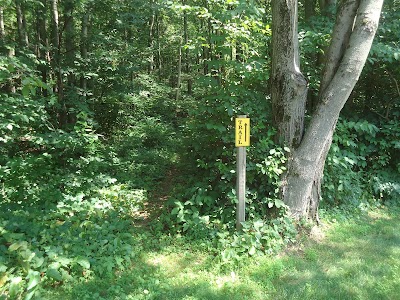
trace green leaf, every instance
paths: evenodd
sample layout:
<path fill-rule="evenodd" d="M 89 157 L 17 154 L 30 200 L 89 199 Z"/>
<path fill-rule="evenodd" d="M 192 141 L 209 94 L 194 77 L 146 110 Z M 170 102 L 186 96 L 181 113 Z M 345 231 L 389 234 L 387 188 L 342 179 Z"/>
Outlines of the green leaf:
<path fill-rule="evenodd" d="M 40 273 L 37 271 L 35 271 L 29 270 L 27 278 L 29 279 L 28 285 L 27 286 L 27 290 L 30 290 L 36 286 L 37 286 L 40 281 Z"/>
<path fill-rule="evenodd" d="M 21 120 L 26 123 L 29 123 L 29 119 L 28 116 L 24 115 L 20 115 Z"/>
<path fill-rule="evenodd" d="M 258 220 L 254 222 L 254 227 L 257 231 L 258 230 L 264 226 L 264 222 L 262 220 Z"/>
<path fill-rule="evenodd" d="M 8 250 L 12 252 L 18 250 L 20 248 L 26 249 L 28 245 L 29 244 L 25 241 L 19 241 L 15 243 L 14 243 L 9 246 Z"/>
<path fill-rule="evenodd" d="M 277 199 L 275 201 L 275 205 L 277 208 L 281 208 L 284 204 L 285 203 L 281 200 Z"/>
<path fill-rule="evenodd" d="M 38 256 L 34 257 L 32 260 L 32 263 L 31 264 L 33 268 L 38 268 L 42 266 L 45 260 L 43 257 L 36 257 Z"/>
<path fill-rule="evenodd" d="M 2 273 L 6 272 L 7 268 L 4 264 L 0 264 L 0 273 Z"/>
<path fill-rule="evenodd" d="M 78 258 L 76 262 L 81 266 L 86 269 L 90 269 L 90 263 L 88 259 L 84 258 Z"/>
<path fill-rule="evenodd" d="M 32 299 L 36 292 L 36 290 L 31 290 L 33 291 L 28 292 L 25 297 L 24 300 L 28 300 Z"/>
<path fill-rule="evenodd" d="M 63 257 L 59 257 L 58 259 L 57 257 L 57 261 L 63 266 L 68 266 L 71 262 L 72 260 L 68 258 Z"/>
<path fill-rule="evenodd" d="M 48 277 L 52 278 L 53 279 L 58 281 L 62 281 L 62 276 L 60 272 L 56 269 L 51 268 L 49 269 L 48 269 L 46 273 Z"/>
<path fill-rule="evenodd" d="M 25 85 L 22 89 L 21 91 L 23 96 L 26 97 L 28 97 L 30 92 L 30 89 L 28 85 Z"/>
<path fill-rule="evenodd" d="M 22 281 L 22 277 L 15 277 L 13 278 L 12 279 L 9 288 L 9 293 L 10 299 L 15 299 L 17 294 L 20 289 L 20 284 Z"/>

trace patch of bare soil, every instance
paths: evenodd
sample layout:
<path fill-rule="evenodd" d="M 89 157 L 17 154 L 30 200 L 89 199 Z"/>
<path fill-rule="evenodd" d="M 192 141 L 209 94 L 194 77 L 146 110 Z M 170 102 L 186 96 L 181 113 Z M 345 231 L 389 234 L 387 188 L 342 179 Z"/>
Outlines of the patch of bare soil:
<path fill-rule="evenodd" d="M 148 201 L 144 203 L 143 209 L 135 215 L 135 224 L 143 226 L 147 224 L 152 220 L 156 219 L 162 214 L 165 207 L 165 203 L 170 197 L 178 181 L 178 175 L 179 173 L 177 168 L 172 168 L 168 170 L 165 176 L 154 189 L 154 190 L 149 193 L 148 197 Z"/>

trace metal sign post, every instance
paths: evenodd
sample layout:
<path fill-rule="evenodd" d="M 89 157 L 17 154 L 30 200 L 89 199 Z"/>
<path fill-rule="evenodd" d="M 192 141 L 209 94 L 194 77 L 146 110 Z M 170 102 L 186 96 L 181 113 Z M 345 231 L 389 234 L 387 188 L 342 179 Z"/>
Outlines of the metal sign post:
<path fill-rule="evenodd" d="M 250 145 L 250 119 L 243 115 L 239 115 L 235 120 L 235 145 L 237 148 L 237 174 L 236 191 L 236 195 L 238 200 L 236 214 L 236 226 L 237 230 L 242 230 L 242 225 L 241 223 L 245 221 L 245 201 L 246 179 L 246 147 Z"/>

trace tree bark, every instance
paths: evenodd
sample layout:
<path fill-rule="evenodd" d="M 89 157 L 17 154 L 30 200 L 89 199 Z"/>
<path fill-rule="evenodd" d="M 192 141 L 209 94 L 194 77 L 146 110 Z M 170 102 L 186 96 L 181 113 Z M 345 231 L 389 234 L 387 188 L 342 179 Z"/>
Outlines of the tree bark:
<path fill-rule="evenodd" d="M 178 58 L 177 76 L 176 95 L 176 100 L 178 100 L 180 99 L 181 87 L 181 83 L 182 65 L 182 39 L 179 39 Z"/>
<path fill-rule="evenodd" d="M 28 47 L 29 45 L 29 40 L 27 32 L 27 28 L 25 14 L 24 10 L 22 6 L 21 0 L 16 0 L 15 2 L 16 8 L 17 22 L 18 30 L 19 44 L 24 47 Z"/>
<path fill-rule="evenodd" d="M 158 74 L 160 81 L 161 79 L 163 74 L 162 73 L 163 71 L 162 66 L 163 68 L 162 56 L 161 37 L 161 25 L 162 19 L 160 15 L 158 13 L 156 16 L 156 20 L 157 38 L 157 60 L 158 64 L 157 66 L 158 70 Z"/>
<path fill-rule="evenodd" d="M 61 53 L 60 44 L 59 21 L 58 4 L 58 0 L 51 0 L 51 6 L 52 24 L 51 28 L 52 34 L 52 68 L 56 78 L 56 85 L 54 90 L 57 95 L 60 108 L 58 112 L 58 117 L 59 125 L 64 126 L 66 123 L 66 110 L 64 98 L 64 92 L 62 76 L 61 70 L 60 51 Z"/>
<path fill-rule="evenodd" d="M 81 33 L 81 43 L 80 48 L 81 56 L 85 64 L 88 57 L 88 34 L 89 14 L 85 12 L 82 18 Z M 86 90 L 87 88 L 87 81 L 84 74 L 83 74 L 80 79 L 80 85 L 81 89 Z"/>
<path fill-rule="evenodd" d="M 4 18 L 3 7 L 0 7 L 0 39 L 3 40 L 4 40 L 5 36 L 5 29 Z"/>
<path fill-rule="evenodd" d="M 300 70 L 298 37 L 297 28 L 297 0 L 278 0 L 273 2 L 272 8 L 273 20 L 273 32 L 272 43 L 273 47 L 272 52 L 272 70 L 271 74 L 272 84 L 271 88 L 272 106 L 275 125 L 277 129 L 278 142 L 282 143 L 291 148 L 299 144 L 303 135 L 304 123 L 305 107 L 307 95 L 307 82 Z"/>
<path fill-rule="evenodd" d="M 150 53 L 148 69 L 148 72 L 149 74 L 153 72 L 154 68 L 154 49 L 153 51 L 154 45 L 154 32 L 155 18 L 156 16 L 154 10 L 149 21 L 149 38 L 148 45 Z"/>
<path fill-rule="evenodd" d="M 335 25 L 333 31 L 331 43 L 328 52 L 320 87 L 320 94 L 325 90 L 328 84 L 332 79 L 338 68 L 347 46 L 353 29 L 354 22 L 357 12 L 357 10 L 360 4 L 360 0 L 351 0 L 342 2 L 340 6 L 338 11 Z"/>
<path fill-rule="evenodd" d="M 188 44 L 189 40 L 189 36 L 188 31 L 189 31 L 188 26 L 188 18 L 186 10 L 184 13 L 183 19 L 184 39 L 184 43 L 186 47 L 184 54 L 184 59 L 185 71 L 187 78 L 187 90 L 188 94 L 192 94 L 192 89 L 193 81 L 189 76 L 190 70 L 189 51 Z M 182 4 L 186 6 L 186 0 L 182 0 Z"/>
<path fill-rule="evenodd" d="M 38 57 L 43 61 L 48 62 L 50 61 L 50 57 L 48 49 L 47 26 L 46 22 L 47 0 L 41 0 L 40 4 L 36 10 L 37 24 L 37 53 Z M 47 69 L 46 65 L 42 63 L 39 67 L 39 71 L 41 72 L 42 81 L 45 83 L 47 82 Z M 44 88 L 42 92 L 44 96 L 47 96 L 47 90 Z"/>
<path fill-rule="evenodd" d="M 383 0 L 362 0 L 357 7 L 357 15 L 354 27 L 346 43 L 346 31 L 348 27 L 335 26 L 335 30 L 342 28 L 340 33 L 335 32 L 334 36 L 341 36 L 342 38 L 332 40 L 331 55 L 336 57 L 333 50 L 337 44 L 344 51 L 342 56 L 338 61 L 336 71 L 331 75 L 323 75 L 328 77 L 325 89 L 321 90 L 319 103 L 299 147 L 294 149 L 288 163 L 288 170 L 283 181 L 282 189 L 284 202 L 289 206 L 291 214 L 296 218 L 307 217 L 318 221 L 317 211 L 320 198 L 321 178 L 326 157 L 331 144 L 333 134 L 340 112 L 350 95 L 360 75 L 368 55 L 379 21 Z M 350 13 L 345 13 L 338 17 L 337 22 L 343 24 Z M 354 5 L 354 0 L 346 0 L 343 5 Z M 287 98 L 282 101 L 289 101 Z"/>
<path fill-rule="evenodd" d="M 64 17 L 65 39 L 65 46 L 66 56 L 65 54 L 66 61 L 66 65 L 72 69 L 74 68 L 75 52 L 76 49 L 75 44 L 75 24 L 73 15 L 74 9 L 74 0 L 64 0 Z M 75 77 L 74 72 L 68 72 L 68 86 L 71 87 L 75 85 Z"/>

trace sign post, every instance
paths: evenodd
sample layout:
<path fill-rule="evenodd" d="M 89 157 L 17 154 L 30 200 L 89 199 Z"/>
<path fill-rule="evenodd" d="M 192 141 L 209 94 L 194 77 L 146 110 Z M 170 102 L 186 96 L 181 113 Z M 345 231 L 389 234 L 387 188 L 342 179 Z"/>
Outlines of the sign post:
<path fill-rule="evenodd" d="M 236 195 L 238 200 L 236 214 L 236 229 L 241 231 L 242 225 L 241 223 L 245 221 L 245 201 L 246 179 L 246 147 L 250 145 L 250 119 L 243 115 L 239 115 L 235 120 L 235 145 L 237 148 L 237 174 L 236 191 Z"/>

